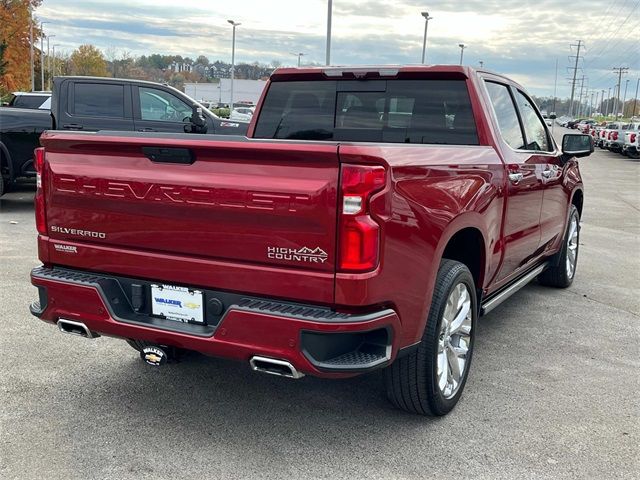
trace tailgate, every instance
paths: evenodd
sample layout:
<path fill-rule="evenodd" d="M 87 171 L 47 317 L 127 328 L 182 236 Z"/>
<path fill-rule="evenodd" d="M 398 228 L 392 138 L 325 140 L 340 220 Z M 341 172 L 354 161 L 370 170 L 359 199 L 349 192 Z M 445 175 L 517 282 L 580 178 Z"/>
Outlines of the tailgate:
<path fill-rule="evenodd" d="M 77 246 L 75 254 L 54 245 L 49 247 L 50 262 L 88 269 L 204 286 L 254 293 L 332 302 L 334 281 L 338 175 L 337 144 L 323 143 L 249 140 L 241 137 L 147 136 L 118 136 L 114 134 L 85 134 L 49 132 L 41 138 L 46 150 L 46 211 L 50 240 Z M 313 294 L 295 292 L 302 279 L 312 279 Z"/>

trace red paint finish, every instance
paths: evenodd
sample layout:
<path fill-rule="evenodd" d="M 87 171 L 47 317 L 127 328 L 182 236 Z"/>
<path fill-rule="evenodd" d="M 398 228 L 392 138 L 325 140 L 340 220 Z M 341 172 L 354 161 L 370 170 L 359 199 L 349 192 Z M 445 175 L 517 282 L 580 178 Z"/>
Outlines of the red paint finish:
<path fill-rule="evenodd" d="M 152 341 L 246 361 L 253 353 L 287 359 L 303 372 L 321 374 L 302 355 L 296 341 L 301 329 L 358 331 L 389 325 L 393 331 L 393 356 L 399 348 L 414 344 L 422 337 L 439 265 L 448 243 L 459 231 L 472 231 L 480 237 L 478 286 L 484 294 L 491 294 L 531 266 L 558 252 L 571 199 L 583 187 L 576 160 L 564 161 L 558 148 L 545 154 L 511 150 L 502 139 L 483 82 L 484 77 L 523 89 L 509 79 L 463 67 L 401 67 L 397 78 L 466 78 L 479 141 L 478 146 L 460 146 L 321 142 L 190 137 L 114 136 L 48 132 L 41 139 L 46 150 L 44 195 L 49 236 L 41 235 L 38 242 L 40 259 L 45 264 L 267 297 L 328 305 L 339 311 L 358 312 L 389 308 L 397 313 L 372 325 L 312 322 L 230 311 L 213 338 L 206 339 L 124 324 L 109 317 L 95 289 L 34 279 L 54 299 L 42 316 L 49 322 L 61 317 L 83 320 L 93 330 L 105 334 Z M 374 186 L 363 213 L 377 232 L 377 256 L 364 273 L 340 271 L 337 256 L 346 238 L 340 236 L 342 206 L 340 174 L 345 165 L 384 171 L 384 184 Z M 197 161 L 190 165 L 154 163 L 141 153 L 144 146 L 190 149 Z M 269 82 L 325 79 L 323 69 L 280 69 Z M 509 173 L 523 173 L 523 180 L 517 185 L 509 181 Z M 76 247 L 76 253 L 55 247 L 56 243 Z"/>

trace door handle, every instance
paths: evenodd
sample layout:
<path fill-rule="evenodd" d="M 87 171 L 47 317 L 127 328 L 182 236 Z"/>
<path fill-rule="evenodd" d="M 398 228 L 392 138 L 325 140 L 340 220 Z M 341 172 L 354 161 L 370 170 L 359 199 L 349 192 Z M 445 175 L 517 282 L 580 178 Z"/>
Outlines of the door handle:
<path fill-rule="evenodd" d="M 516 185 L 521 181 L 522 181 L 524 177 L 522 173 L 516 172 L 512 173 L 509 173 L 509 179 L 511 182 L 512 183 Z"/>
<path fill-rule="evenodd" d="M 141 128 L 137 130 L 140 132 L 157 132 L 157 130 L 152 128 L 146 127 L 145 128 Z"/>
<path fill-rule="evenodd" d="M 195 162 L 195 157 L 192 151 L 186 148 L 164 147 L 142 147 L 143 154 L 153 162 L 158 163 L 192 164 Z"/>
<path fill-rule="evenodd" d="M 65 129 L 76 130 L 81 130 L 85 127 L 83 125 L 79 124 L 63 124 L 63 128 Z"/>

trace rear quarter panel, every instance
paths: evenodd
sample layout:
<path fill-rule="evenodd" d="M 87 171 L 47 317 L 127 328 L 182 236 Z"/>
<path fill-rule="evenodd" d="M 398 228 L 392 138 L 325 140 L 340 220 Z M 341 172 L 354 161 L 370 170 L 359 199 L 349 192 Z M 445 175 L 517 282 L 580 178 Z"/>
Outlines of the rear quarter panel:
<path fill-rule="evenodd" d="M 340 161 L 347 163 L 382 164 L 387 167 L 390 177 L 387 188 L 373 197 L 371 205 L 372 216 L 382 225 L 381 262 L 377 270 L 366 275 L 336 274 L 336 303 L 355 305 L 388 304 L 398 311 L 403 327 L 400 345 L 409 345 L 420 340 L 427 317 L 436 276 L 442 254 L 449 239 L 457 232 L 468 227 L 478 228 L 484 239 L 484 269 L 481 280 L 485 285 L 494 275 L 501 259 L 502 247 L 500 240 L 504 200 L 504 169 L 502 161 L 491 146 L 464 146 L 386 145 L 368 146 L 354 145 L 340 145 Z"/>

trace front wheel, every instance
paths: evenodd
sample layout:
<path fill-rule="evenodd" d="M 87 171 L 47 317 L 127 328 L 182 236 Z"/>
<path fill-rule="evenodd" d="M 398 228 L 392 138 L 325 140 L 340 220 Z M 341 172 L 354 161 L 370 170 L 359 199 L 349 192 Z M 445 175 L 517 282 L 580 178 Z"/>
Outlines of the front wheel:
<path fill-rule="evenodd" d="M 468 268 L 460 262 L 444 259 L 440 265 L 433 294 L 432 303 L 422 339 L 417 349 L 396 361 L 386 369 L 386 383 L 388 399 L 397 407 L 408 412 L 424 415 L 437 416 L 445 415 L 453 409 L 459 400 L 465 385 L 471 362 L 474 341 L 475 327 L 478 312 L 475 286 L 473 278 Z"/>
<path fill-rule="evenodd" d="M 557 265 L 553 265 L 547 268 L 538 278 L 539 283 L 548 286 L 563 288 L 567 288 L 572 284 L 575 274 L 577 265 L 579 248 L 580 218 L 577 208 L 572 204 L 570 210 L 562 248 L 559 254 Z"/>

